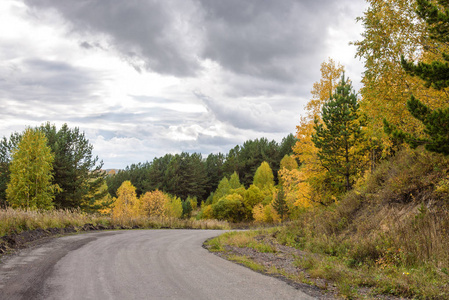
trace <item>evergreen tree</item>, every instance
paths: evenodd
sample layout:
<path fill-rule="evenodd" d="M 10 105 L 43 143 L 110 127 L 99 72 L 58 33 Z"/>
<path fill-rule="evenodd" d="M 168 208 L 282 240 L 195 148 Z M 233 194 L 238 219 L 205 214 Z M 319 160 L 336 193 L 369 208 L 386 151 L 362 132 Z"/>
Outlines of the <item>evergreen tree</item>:
<path fill-rule="evenodd" d="M 219 181 L 223 178 L 224 174 L 224 168 L 225 156 L 221 153 L 216 154 L 209 154 L 205 162 L 205 166 L 207 175 L 208 182 L 206 186 L 206 195 L 210 195 L 210 193 L 214 191 L 218 186 Z"/>
<path fill-rule="evenodd" d="M 274 200 L 273 205 L 274 208 L 282 220 L 285 218 L 288 212 L 288 207 L 285 196 L 284 190 L 282 184 Z"/>
<path fill-rule="evenodd" d="M 333 181 L 337 186 L 344 187 L 347 191 L 351 189 L 353 182 L 353 176 L 357 174 L 361 168 L 362 158 L 364 151 L 362 144 L 365 140 L 362 128 L 365 125 L 364 118 L 360 117 L 358 112 L 359 106 L 356 95 L 352 88 L 351 84 L 343 76 L 335 91 L 328 101 L 323 104 L 322 111 L 322 124 L 316 118 L 314 127 L 315 132 L 312 136 L 312 141 L 318 149 L 318 156 L 320 163 L 327 171 L 332 178 L 339 178 L 343 177 L 344 184 L 338 181 Z"/>
<path fill-rule="evenodd" d="M 411 134 L 399 130 L 384 119 L 384 128 L 386 132 L 394 137 L 407 142 L 413 148 L 423 144 L 428 151 L 449 155 L 449 107 L 443 109 L 439 108 L 434 110 L 431 109 L 413 96 L 407 102 L 407 108 L 411 115 L 423 123 L 424 128 L 425 137 L 417 137 Z M 438 0 L 441 10 L 437 5 L 425 0 L 417 0 L 418 7 L 416 12 L 427 24 L 431 39 L 443 44 L 448 45 L 449 41 L 449 2 L 446 0 Z M 412 62 L 407 61 L 402 55 L 401 60 L 401 64 L 404 70 L 409 74 L 413 76 L 417 76 L 424 80 L 426 87 L 431 87 L 437 90 L 443 90 L 449 86 L 449 53 L 442 53 L 442 61 L 434 61 L 429 64 L 428 63 L 420 62 L 416 65 Z"/>
<path fill-rule="evenodd" d="M 101 170 L 103 163 L 97 156 L 93 156 L 93 147 L 89 142 L 84 133 L 79 131 L 79 128 L 70 129 L 65 123 L 58 131 L 55 125 L 51 125 L 47 123 L 38 128 L 48 139 L 48 144 L 55 156 L 53 167 L 53 184 L 56 184 L 63 190 L 55 196 L 55 206 L 59 208 L 71 208 L 80 207 L 84 209 L 89 209 L 95 201 L 102 198 L 106 195 L 107 191 L 100 191 L 106 174 Z"/>
<path fill-rule="evenodd" d="M 193 209 L 191 204 L 190 199 L 186 199 L 185 201 L 182 201 L 182 217 L 185 218 L 190 218 Z"/>
<path fill-rule="evenodd" d="M 50 149 L 47 145 L 47 140 L 43 133 L 35 129 L 27 128 L 16 148 L 12 152 L 12 160 L 10 164 L 10 181 L 7 187 L 6 193 L 7 201 L 14 207 L 19 207 L 28 209 L 49 209 L 53 207 L 54 192 L 58 190 L 58 186 L 50 184 L 53 178 L 52 173 L 54 157 Z"/>

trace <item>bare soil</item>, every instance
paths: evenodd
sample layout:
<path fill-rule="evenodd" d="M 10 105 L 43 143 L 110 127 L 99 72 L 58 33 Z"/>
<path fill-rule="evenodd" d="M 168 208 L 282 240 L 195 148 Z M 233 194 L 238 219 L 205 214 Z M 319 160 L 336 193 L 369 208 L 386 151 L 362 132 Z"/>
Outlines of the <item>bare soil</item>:
<path fill-rule="evenodd" d="M 56 228 L 38 229 L 26 231 L 22 232 L 18 234 L 13 234 L 0 237 L 0 256 L 6 253 L 11 252 L 15 250 L 22 249 L 34 244 L 39 243 L 48 239 L 52 237 L 80 232 L 94 231 L 101 230 L 126 229 L 130 228 L 125 228 L 112 226 L 94 225 L 89 223 L 79 227 L 70 226 L 63 228 Z"/>

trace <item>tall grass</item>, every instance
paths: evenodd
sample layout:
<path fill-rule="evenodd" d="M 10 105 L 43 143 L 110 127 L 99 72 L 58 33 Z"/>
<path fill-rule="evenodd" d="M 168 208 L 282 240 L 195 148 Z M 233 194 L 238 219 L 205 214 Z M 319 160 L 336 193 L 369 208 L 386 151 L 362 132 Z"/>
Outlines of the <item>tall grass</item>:
<path fill-rule="evenodd" d="M 38 228 L 45 229 L 52 228 L 81 227 L 87 224 L 91 224 L 95 227 L 101 225 L 108 228 L 176 228 L 209 229 L 229 229 L 229 223 L 215 220 L 193 220 L 191 219 L 185 220 L 173 218 L 147 218 L 143 217 L 128 219 L 114 219 L 108 216 L 98 214 L 86 213 L 79 210 L 54 210 L 46 211 L 42 210 L 28 211 L 17 209 L 8 208 L 6 209 L 0 209 L 0 236 L 18 234 L 24 231 L 38 229 Z"/>
<path fill-rule="evenodd" d="M 100 224 L 109 225 L 111 220 L 107 217 L 95 214 L 88 214 L 78 210 L 49 210 L 51 211 L 40 210 L 28 211 L 20 209 L 6 208 L 8 209 L 0 209 L 0 236 L 12 234 L 17 234 L 28 230 L 54 228 L 63 228 L 71 226 L 78 227 L 88 224 L 98 225 Z"/>
<path fill-rule="evenodd" d="M 209 220 L 197 220 L 193 218 L 187 219 L 171 218 L 149 217 L 136 217 L 132 218 L 110 218 L 110 224 L 114 226 L 129 228 L 167 228 L 190 229 L 230 229 L 230 225 L 227 221 Z"/>

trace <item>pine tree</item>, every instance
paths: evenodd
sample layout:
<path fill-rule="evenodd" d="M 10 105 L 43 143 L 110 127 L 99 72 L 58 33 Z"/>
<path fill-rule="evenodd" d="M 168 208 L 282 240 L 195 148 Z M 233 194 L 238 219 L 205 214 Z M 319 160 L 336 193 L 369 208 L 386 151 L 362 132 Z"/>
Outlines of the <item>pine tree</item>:
<path fill-rule="evenodd" d="M 192 213 L 192 206 L 189 198 L 184 201 L 182 201 L 182 211 L 183 209 L 182 216 L 184 218 L 190 218 Z"/>
<path fill-rule="evenodd" d="M 276 211 L 282 220 L 285 218 L 288 212 L 288 208 L 286 200 L 285 195 L 283 188 L 282 184 L 273 202 L 273 206 Z"/>
<path fill-rule="evenodd" d="M 356 95 L 349 81 L 345 79 L 343 74 L 341 81 L 336 88 L 335 92 L 328 101 L 323 104 L 322 111 L 322 124 L 316 118 L 314 127 L 315 132 L 312 136 L 312 141 L 318 149 L 318 156 L 320 163 L 334 180 L 335 185 L 342 186 L 341 182 L 335 181 L 336 178 L 344 178 L 344 186 L 347 191 L 351 189 L 353 181 L 353 176 L 359 172 L 362 166 L 364 151 L 362 145 L 365 140 L 362 128 L 365 124 L 365 119 L 360 116 L 358 111 L 359 107 Z"/>
<path fill-rule="evenodd" d="M 431 109 L 413 96 L 407 102 L 407 108 L 413 117 L 422 122 L 425 127 L 424 132 L 426 136 L 422 138 L 402 131 L 393 126 L 386 120 L 384 120 L 384 128 L 386 132 L 394 137 L 405 141 L 413 148 L 423 144 L 428 151 L 449 155 L 449 107 L 445 108 Z M 426 0 L 417 0 L 418 7 L 415 13 L 427 23 L 430 38 L 440 43 L 448 45 L 449 41 L 449 0 L 439 0 L 438 3 L 445 9 L 441 9 L 436 5 Z M 412 62 L 407 61 L 402 55 L 401 60 L 401 64 L 404 70 L 409 74 L 413 76 L 417 76 L 424 80 L 426 87 L 431 87 L 436 90 L 443 90 L 449 86 L 449 53 L 442 53 L 442 61 L 432 61 L 429 65 L 428 63 L 420 62 L 416 65 Z"/>
<path fill-rule="evenodd" d="M 53 205 L 54 194 L 60 187 L 51 184 L 53 178 L 52 173 L 54 157 L 50 149 L 47 145 L 47 140 L 43 133 L 38 130 L 27 128 L 16 148 L 13 151 L 10 166 L 10 180 L 7 187 L 6 193 L 7 201 L 14 207 L 19 207 L 28 209 L 51 209 Z"/>

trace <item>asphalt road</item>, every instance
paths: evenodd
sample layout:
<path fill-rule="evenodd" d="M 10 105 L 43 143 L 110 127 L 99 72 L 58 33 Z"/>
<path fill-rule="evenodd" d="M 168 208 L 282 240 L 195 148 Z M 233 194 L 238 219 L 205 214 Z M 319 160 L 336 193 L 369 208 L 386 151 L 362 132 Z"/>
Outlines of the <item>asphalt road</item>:
<path fill-rule="evenodd" d="M 166 299 L 313 299 L 300 291 L 277 279 L 257 273 L 223 259 L 202 248 L 202 243 L 207 239 L 223 232 L 214 230 L 135 230 L 133 231 L 116 231 L 81 234 L 54 239 L 42 245 L 22 250 L 18 254 L 5 257 L 0 264 L 0 299 Z"/>

